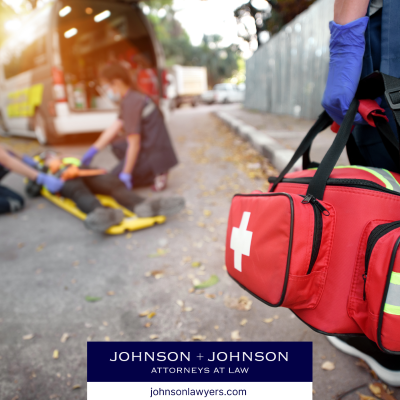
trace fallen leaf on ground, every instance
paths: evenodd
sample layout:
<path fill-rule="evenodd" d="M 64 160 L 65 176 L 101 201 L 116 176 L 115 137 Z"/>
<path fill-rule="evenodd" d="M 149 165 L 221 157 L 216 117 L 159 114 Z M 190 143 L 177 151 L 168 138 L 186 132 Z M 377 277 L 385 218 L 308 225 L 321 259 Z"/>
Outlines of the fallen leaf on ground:
<path fill-rule="evenodd" d="M 358 392 L 357 393 L 358 397 L 359 395 L 359 400 L 376 400 L 376 398 L 371 396 L 364 395 Z"/>
<path fill-rule="evenodd" d="M 77 384 L 78 385 L 75 385 L 71 388 L 74 390 L 82 388 L 81 387 L 81 385 Z"/>
<path fill-rule="evenodd" d="M 31 340 L 34 336 L 34 334 L 28 334 L 23 336 L 23 340 Z"/>
<path fill-rule="evenodd" d="M 218 330 L 219 328 L 218 324 L 217 326 L 216 324 L 214 327 L 215 330 Z"/>
<path fill-rule="evenodd" d="M 217 338 L 217 342 L 222 342 L 225 340 L 222 338 Z"/>
<path fill-rule="evenodd" d="M 68 333 L 64 333 L 61 338 L 60 341 L 61 343 L 65 343 L 68 339 L 70 337 Z"/>
<path fill-rule="evenodd" d="M 132 238 L 132 233 L 128 233 L 125 235 L 126 239 L 128 239 Z"/>
<path fill-rule="evenodd" d="M 37 253 L 38 252 L 41 252 L 45 247 L 45 243 L 44 243 L 40 245 L 36 248 Z"/>
<path fill-rule="evenodd" d="M 184 302 L 181 300 L 177 300 L 176 302 L 178 306 L 183 307 L 184 306 Z"/>
<path fill-rule="evenodd" d="M 156 316 L 156 312 L 152 311 L 153 312 L 150 312 L 147 316 L 148 319 L 151 319 Z"/>
<path fill-rule="evenodd" d="M 145 310 L 147 311 L 144 311 L 140 313 L 139 314 L 140 317 L 144 317 L 148 315 L 149 315 L 150 311 L 149 310 Z"/>
<path fill-rule="evenodd" d="M 227 269 L 226 265 L 223 265 L 222 268 L 223 270 L 227 271 Z"/>
<path fill-rule="evenodd" d="M 196 286 L 201 284 L 201 281 L 197 278 L 193 278 L 192 281 L 192 283 L 195 289 Z"/>
<path fill-rule="evenodd" d="M 159 279 L 164 276 L 164 271 L 162 270 L 154 270 L 150 272 L 149 276 L 153 276 L 155 279 Z"/>
<path fill-rule="evenodd" d="M 213 213 L 209 210 L 205 209 L 203 212 L 203 215 L 207 217 L 211 215 Z"/>
<path fill-rule="evenodd" d="M 190 312 L 194 309 L 191 307 L 185 307 L 184 306 L 183 311 L 188 312 Z"/>
<path fill-rule="evenodd" d="M 266 318 L 268 319 L 264 319 L 263 322 L 268 323 L 274 322 L 272 321 L 275 319 L 271 318 Z"/>
<path fill-rule="evenodd" d="M 214 299 L 217 297 L 215 296 L 217 295 L 213 294 L 206 293 L 205 296 L 206 298 L 210 299 Z"/>
<path fill-rule="evenodd" d="M 274 315 L 274 317 L 272 318 L 276 319 L 274 320 L 279 319 L 279 315 Z"/>
<path fill-rule="evenodd" d="M 57 349 L 53 351 L 53 359 L 58 359 L 59 357 L 59 352 Z"/>
<path fill-rule="evenodd" d="M 110 341 L 110 337 L 109 336 L 105 336 L 104 340 L 108 342 Z"/>
<path fill-rule="evenodd" d="M 206 336 L 200 335 L 194 335 L 193 337 L 192 335 L 192 340 L 197 341 L 202 341 L 206 339 Z"/>
<path fill-rule="evenodd" d="M 160 337 L 156 334 L 153 334 L 148 337 L 152 340 L 158 339 Z"/>
<path fill-rule="evenodd" d="M 375 371 L 372 370 L 364 360 L 360 359 L 355 363 L 355 364 L 360 367 L 364 369 L 370 373 L 375 380 L 377 380 L 379 379 L 376 374 Z"/>
<path fill-rule="evenodd" d="M 243 311 L 249 311 L 251 308 L 252 304 L 252 300 L 251 300 L 246 296 L 240 296 L 239 298 L 235 298 L 228 296 L 226 296 L 224 300 L 225 305 L 229 308 L 235 309 Z"/>
<path fill-rule="evenodd" d="M 107 321 L 103 321 L 103 325 L 106 326 L 108 326 L 108 322 Z"/>
<path fill-rule="evenodd" d="M 188 289 L 189 294 L 190 293 L 193 293 L 195 291 L 194 287 L 192 287 Z"/>
<path fill-rule="evenodd" d="M 148 322 L 144 325 L 146 327 L 144 328 L 148 328 L 151 327 L 151 323 L 149 322 Z"/>
<path fill-rule="evenodd" d="M 392 392 L 388 389 L 386 385 L 378 382 L 374 382 L 369 385 L 370 390 L 374 395 L 380 399 L 387 400 L 397 400 L 392 396 Z"/>
<path fill-rule="evenodd" d="M 212 275 L 209 279 L 197 285 L 195 285 L 195 289 L 204 289 L 213 286 L 219 282 L 219 279 L 217 275 Z"/>
<path fill-rule="evenodd" d="M 147 256 L 150 258 L 155 258 L 160 257 L 168 253 L 169 252 L 165 249 L 161 249 L 161 247 L 159 250 L 158 248 L 156 253 L 152 253 Z"/>
<path fill-rule="evenodd" d="M 241 326 L 245 326 L 247 324 L 248 320 L 246 319 L 242 319 L 242 321 L 240 323 Z"/>
<path fill-rule="evenodd" d="M 18 243 L 18 248 L 22 248 L 26 245 L 24 243 Z"/>
<path fill-rule="evenodd" d="M 236 331 L 232 331 L 231 334 L 231 339 L 234 340 L 239 340 L 241 339 L 239 330 L 234 330 Z"/>
<path fill-rule="evenodd" d="M 331 371 L 335 369 L 335 364 L 333 362 L 329 361 L 325 361 L 322 365 L 321 367 L 322 369 L 327 371 Z"/>
<path fill-rule="evenodd" d="M 108 291 L 107 294 L 109 296 L 114 296 L 115 294 L 115 292 L 113 291 Z"/>
<path fill-rule="evenodd" d="M 88 302 L 96 302 L 101 300 L 102 299 L 101 297 L 87 296 L 86 295 L 85 300 Z"/>
<path fill-rule="evenodd" d="M 193 268 L 197 268 L 201 266 L 201 263 L 197 261 L 193 262 L 192 261 L 192 266 Z"/>

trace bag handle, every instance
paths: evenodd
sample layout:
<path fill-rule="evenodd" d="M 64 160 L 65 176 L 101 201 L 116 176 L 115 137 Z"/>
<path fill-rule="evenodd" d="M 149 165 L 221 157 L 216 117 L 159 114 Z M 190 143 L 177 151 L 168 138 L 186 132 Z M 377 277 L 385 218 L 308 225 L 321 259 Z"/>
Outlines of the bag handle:
<path fill-rule="evenodd" d="M 322 201 L 327 181 L 342 152 L 344 149 L 351 133 L 353 123 L 358 110 L 359 103 L 357 99 L 353 99 L 337 134 L 331 146 L 325 155 L 322 161 L 310 183 L 307 191 L 307 195 L 311 195 Z"/>
<path fill-rule="evenodd" d="M 400 124 L 400 79 L 395 78 L 378 72 L 376 72 L 361 81 L 355 97 L 351 103 L 349 108 L 337 134 L 333 142 L 312 179 L 308 188 L 307 194 L 311 195 L 320 200 L 323 199 L 327 181 L 335 166 L 350 136 L 353 123 L 358 109 L 359 103 L 358 99 L 370 98 L 374 98 L 378 97 L 384 93 L 394 115 L 398 132 L 400 131 L 399 122 Z M 384 128 L 382 132 L 387 131 Z M 390 129 L 391 135 L 394 135 Z"/>
<path fill-rule="evenodd" d="M 274 192 L 277 185 L 282 181 L 284 177 L 301 157 L 309 150 L 313 141 L 317 135 L 331 125 L 333 121 L 326 111 L 323 111 L 319 116 L 317 120 L 306 135 L 302 141 L 289 162 L 284 169 L 280 174 L 271 188 L 269 192 Z"/>

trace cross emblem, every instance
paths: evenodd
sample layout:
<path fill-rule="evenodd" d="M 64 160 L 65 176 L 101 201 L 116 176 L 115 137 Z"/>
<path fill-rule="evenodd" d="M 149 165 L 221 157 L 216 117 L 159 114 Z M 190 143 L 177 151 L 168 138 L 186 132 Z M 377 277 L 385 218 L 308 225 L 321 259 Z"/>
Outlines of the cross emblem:
<path fill-rule="evenodd" d="M 234 268 L 241 272 L 242 270 L 242 255 L 250 256 L 250 251 L 253 232 L 247 231 L 247 229 L 251 213 L 249 212 L 244 212 L 242 218 L 239 228 L 233 227 L 231 236 L 230 247 L 234 252 Z"/>

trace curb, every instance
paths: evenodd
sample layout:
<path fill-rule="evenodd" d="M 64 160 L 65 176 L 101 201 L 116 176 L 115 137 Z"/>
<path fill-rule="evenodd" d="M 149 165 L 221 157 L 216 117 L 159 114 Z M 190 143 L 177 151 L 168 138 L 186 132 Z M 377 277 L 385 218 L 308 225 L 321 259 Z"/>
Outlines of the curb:
<path fill-rule="evenodd" d="M 245 140 L 249 141 L 258 152 L 268 159 L 277 170 L 281 172 L 289 162 L 294 154 L 294 151 L 286 148 L 274 139 L 264 133 L 236 118 L 227 113 L 219 111 L 215 111 L 214 115 L 227 125 L 232 130 Z M 301 160 L 298 160 L 291 171 L 300 170 L 302 169 Z"/>

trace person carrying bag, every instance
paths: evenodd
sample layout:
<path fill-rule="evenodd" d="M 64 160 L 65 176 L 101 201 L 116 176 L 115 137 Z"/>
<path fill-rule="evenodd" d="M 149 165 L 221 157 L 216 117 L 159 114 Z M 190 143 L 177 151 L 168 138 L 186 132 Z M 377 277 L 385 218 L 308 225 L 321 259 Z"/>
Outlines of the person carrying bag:
<path fill-rule="evenodd" d="M 400 123 L 400 79 L 376 72 L 361 81 L 355 97 L 351 103 L 334 141 L 318 167 L 309 161 L 309 150 L 315 136 L 334 122 L 325 110 L 305 137 L 287 166 L 277 178 L 272 178 L 269 193 L 240 194 L 233 197 L 228 224 L 226 246 L 226 264 L 229 275 L 244 288 L 267 305 L 274 307 L 282 306 L 290 309 L 305 323 L 317 332 L 336 337 L 366 337 L 377 344 L 380 353 L 385 352 L 393 364 L 393 369 L 382 367 L 385 371 L 380 376 L 375 362 L 371 365 L 382 379 L 393 385 L 400 386 L 400 253 L 400 174 L 383 169 L 357 165 L 334 167 L 346 145 L 351 159 L 362 159 L 353 142 L 352 128 L 357 112 L 370 124 L 375 126 L 394 164 L 400 168 L 399 144 L 382 109 L 373 99 L 384 95 L 392 111 L 398 130 Z M 299 158 L 303 155 L 304 171 L 288 173 Z"/>

